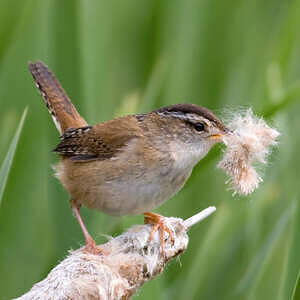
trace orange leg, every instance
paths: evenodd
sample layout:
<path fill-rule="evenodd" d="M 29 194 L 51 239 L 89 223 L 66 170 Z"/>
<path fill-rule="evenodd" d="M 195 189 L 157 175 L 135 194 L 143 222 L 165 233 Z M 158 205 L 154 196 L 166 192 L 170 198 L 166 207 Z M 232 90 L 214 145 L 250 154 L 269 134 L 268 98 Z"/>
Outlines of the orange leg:
<path fill-rule="evenodd" d="M 151 212 L 148 212 L 144 213 L 144 223 L 147 224 L 152 224 L 153 226 L 149 236 L 149 243 L 153 238 L 153 236 L 156 231 L 159 231 L 162 254 L 165 255 L 165 249 L 164 245 L 165 243 L 164 236 L 164 232 L 168 233 L 172 243 L 174 244 L 174 236 L 170 229 L 167 227 L 164 221 L 164 217 L 158 214 L 156 214 Z"/>
<path fill-rule="evenodd" d="M 93 254 L 97 255 L 102 254 L 102 250 L 98 247 L 97 246 L 94 240 L 89 233 L 81 217 L 80 212 L 80 206 L 79 206 L 72 201 L 71 200 L 71 205 L 73 213 L 74 213 L 83 232 L 85 239 L 86 243 L 85 250 Z"/>

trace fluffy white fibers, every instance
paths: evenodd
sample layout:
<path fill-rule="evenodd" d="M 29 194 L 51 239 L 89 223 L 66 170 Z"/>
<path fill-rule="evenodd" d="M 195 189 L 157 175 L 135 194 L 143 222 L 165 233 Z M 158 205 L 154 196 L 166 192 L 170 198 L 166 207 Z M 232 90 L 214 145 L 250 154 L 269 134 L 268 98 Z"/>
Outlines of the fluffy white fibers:
<path fill-rule="evenodd" d="M 235 193 L 243 195 L 247 195 L 253 192 L 263 180 L 256 170 L 254 166 L 258 163 L 266 164 L 266 159 L 271 150 L 271 146 L 278 144 L 276 140 L 279 135 L 278 131 L 268 126 L 264 120 L 254 115 L 251 108 L 244 113 L 241 113 L 234 115 L 231 121 L 227 124 L 227 127 L 231 132 L 222 138 L 226 148 L 222 160 L 218 163 L 218 167 L 224 170 L 230 177 L 229 181 Z"/>

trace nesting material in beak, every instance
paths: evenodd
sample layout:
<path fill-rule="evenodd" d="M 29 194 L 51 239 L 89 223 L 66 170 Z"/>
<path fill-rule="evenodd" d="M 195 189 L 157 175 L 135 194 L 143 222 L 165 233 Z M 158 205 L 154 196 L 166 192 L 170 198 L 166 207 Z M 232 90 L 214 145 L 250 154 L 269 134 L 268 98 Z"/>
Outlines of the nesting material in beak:
<path fill-rule="evenodd" d="M 276 140 L 279 135 L 278 131 L 268 126 L 264 120 L 255 116 L 250 108 L 246 113 L 235 116 L 231 122 L 227 126 L 229 130 L 229 133 L 223 136 L 223 141 L 226 147 L 222 160 L 218 163 L 218 167 L 224 170 L 230 177 L 229 181 L 231 184 L 235 194 L 247 195 L 253 192 L 263 180 L 253 166 L 256 162 L 266 164 L 266 159 L 271 150 L 270 146 L 278 145 Z"/>

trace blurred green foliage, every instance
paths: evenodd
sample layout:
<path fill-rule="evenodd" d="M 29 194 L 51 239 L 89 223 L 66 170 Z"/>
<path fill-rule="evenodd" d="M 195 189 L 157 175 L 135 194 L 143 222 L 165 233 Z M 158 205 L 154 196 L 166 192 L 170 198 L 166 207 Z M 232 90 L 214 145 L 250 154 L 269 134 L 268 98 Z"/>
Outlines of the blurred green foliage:
<path fill-rule="evenodd" d="M 25 118 L 27 113 L 27 109 L 25 109 L 25 110 L 20 121 L 20 123 L 17 129 L 13 139 L 11 143 L 5 158 L 1 166 L 0 171 L 0 206 L 2 200 L 7 181 L 9 173 L 10 172 L 14 156 L 23 126 Z"/>
<path fill-rule="evenodd" d="M 220 1 L 216 0 L 112 1 L 88 0 L 0 0 L 0 160 L 2 164 L 24 108 L 30 107 L 4 193 L 0 210 L 0 299 L 7 299 L 20 295 L 45 276 L 67 253 L 69 248 L 76 248 L 84 242 L 80 228 L 72 216 L 67 194 L 53 175 L 51 167 L 58 159 L 50 150 L 58 143 L 58 134 L 27 69 L 27 61 L 41 59 L 52 69 L 84 117 L 92 124 L 123 113 L 142 112 L 172 103 L 193 102 L 214 109 L 221 117 L 223 112 L 250 106 L 258 113 L 264 114 L 281 132 L 280 146 L 272 155 L 270 164 L 264 173 L 264 182 L 258 191 L 246 198 L 233 197 L 225 184 L 225 175 L 215 167 L 221 151 L 217 147 L 196 168 L 184 189 L 157 211 L 168 216 L 188 217 L 209 205 L 217 205 L 217 212 L 191 231 L 189 248 L 179 260 L 172 263 L 160 277 L 144 286 L 138 293 L 137 299 L 250 299 L 291 299 L 300 265 L 300 244 L 299 233 L 300 219 L 299 196 L 300 161 L 298 148 L 300 144 L 300 106 L 300 0 Z M 91 233 L 99 242 L 104 241 L 100 234 L 116 235 L 130 225 L 143 221 L 142 216 L 113 218 L 100 213 L 83 209 L 83 216 Z"/>

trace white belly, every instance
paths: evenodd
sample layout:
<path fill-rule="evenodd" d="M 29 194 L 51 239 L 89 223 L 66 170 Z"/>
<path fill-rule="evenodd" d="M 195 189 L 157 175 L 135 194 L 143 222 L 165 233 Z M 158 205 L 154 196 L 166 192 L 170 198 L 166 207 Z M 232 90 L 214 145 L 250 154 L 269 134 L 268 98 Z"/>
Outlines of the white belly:
<path fill-rule="evenodd" d="M 178 174 L 167 174 L 162 177 L 161 174 L 152 174 L 153 176 L 142 177 L 133 179 L 129 181 L 121 178 L 117 180 L 109 181 L 97 187 L 91 192 L 87 193 L 83 203 L 90 208 L 100 210 L 111 215 L 128 215 L 141 214 L 145 212 L 150 211 L 158 207 L 180 190 L 190 175 L 191 171 Z"/>

